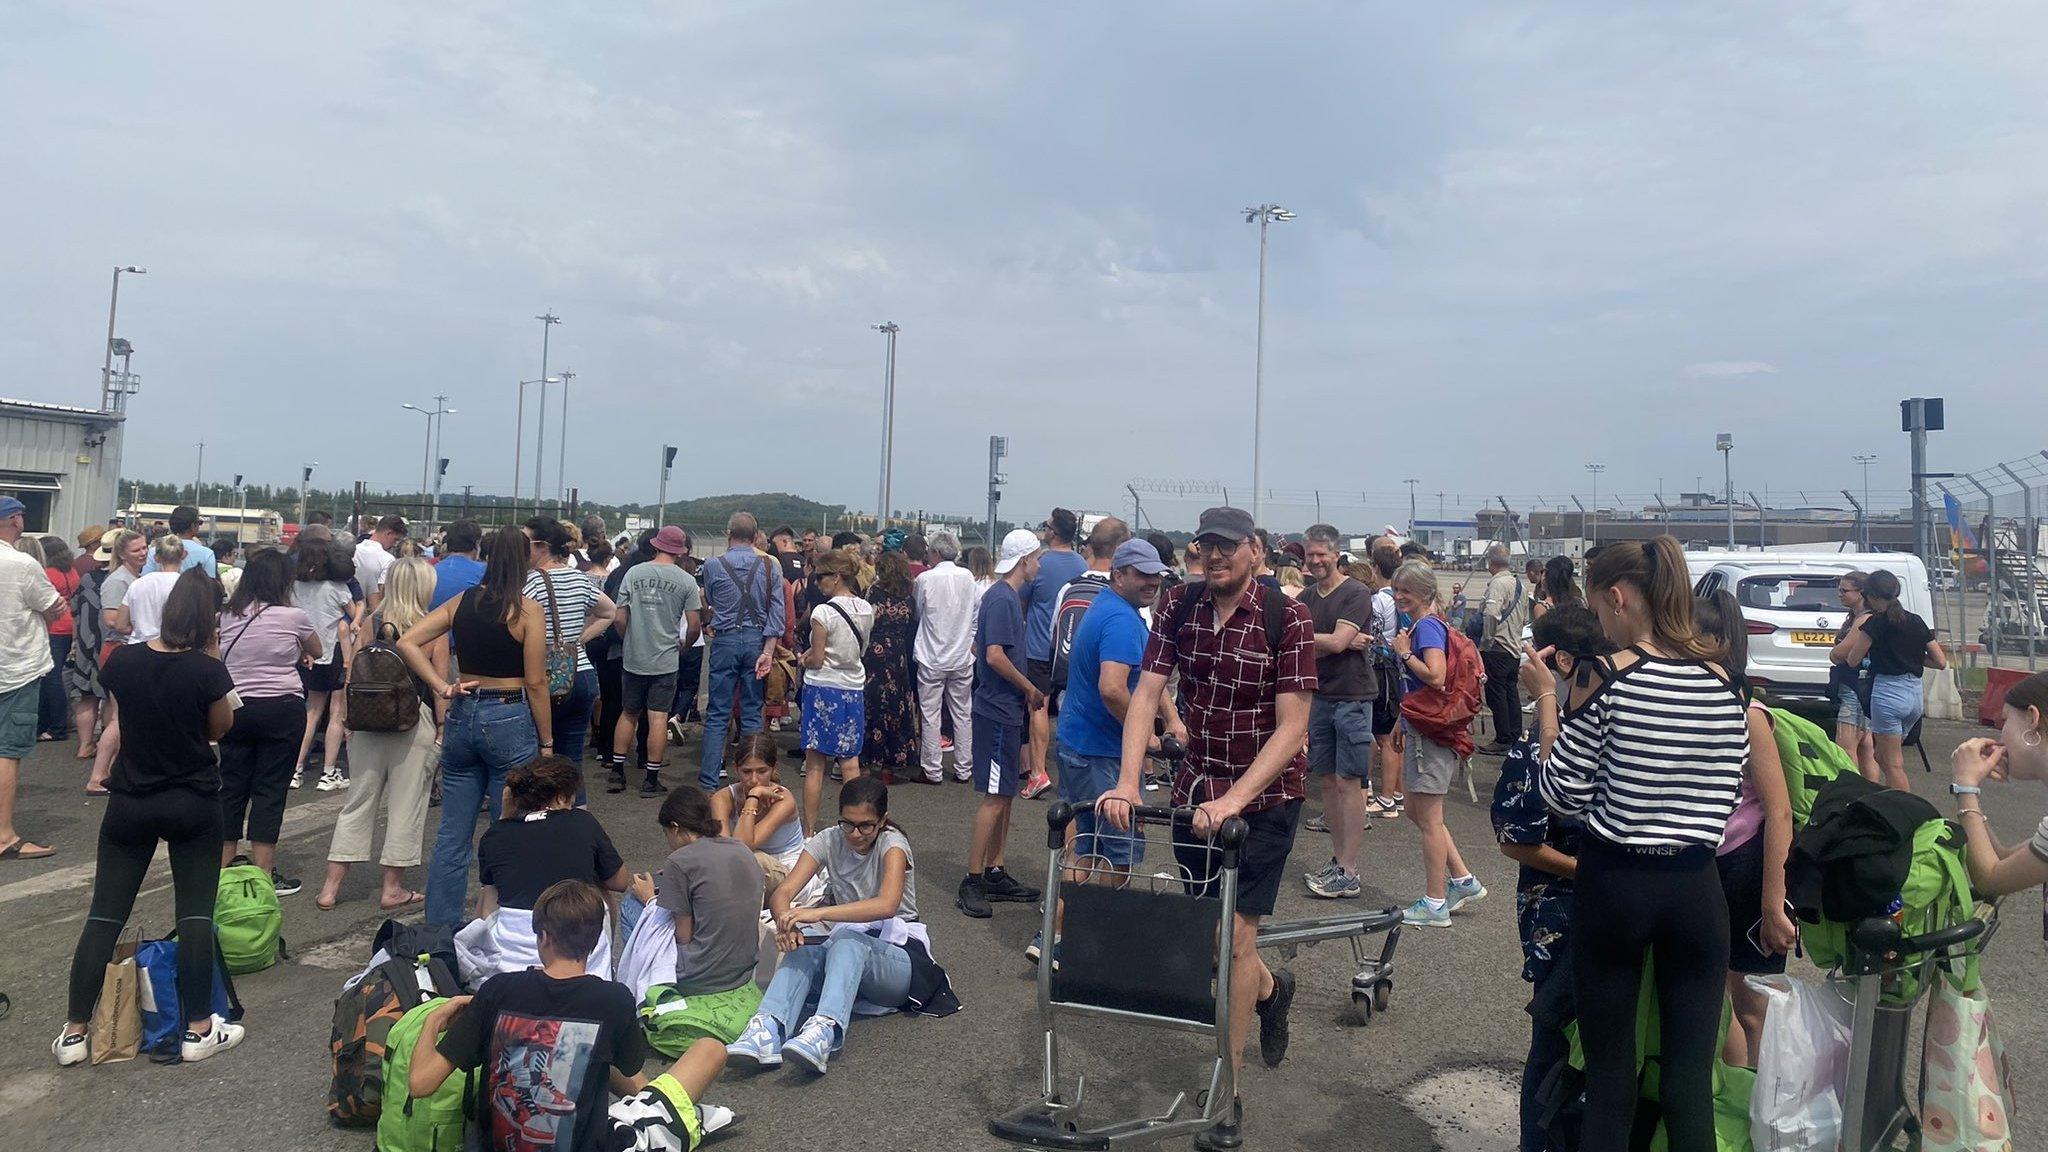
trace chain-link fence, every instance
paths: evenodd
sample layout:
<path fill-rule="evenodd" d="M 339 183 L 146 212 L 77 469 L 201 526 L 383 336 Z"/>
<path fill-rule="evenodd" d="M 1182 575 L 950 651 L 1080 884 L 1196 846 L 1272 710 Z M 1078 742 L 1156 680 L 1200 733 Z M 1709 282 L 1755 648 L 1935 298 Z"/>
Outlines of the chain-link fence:
<path fill-rule="evenodd" d="M 2039 452 L 1935 482 L 1929 496 L 1939 528 L 1933 538 L 1948 550 L 1928 558 L 1936 589 L 1936 625 L 1946 635 L 1970 647 L 1969 659 L 1997 666 L 2036 668 L 2048 654 L 2048 557 L 2041 556 L 2041 517 L 2048 512 L 2048 452 Z"/>

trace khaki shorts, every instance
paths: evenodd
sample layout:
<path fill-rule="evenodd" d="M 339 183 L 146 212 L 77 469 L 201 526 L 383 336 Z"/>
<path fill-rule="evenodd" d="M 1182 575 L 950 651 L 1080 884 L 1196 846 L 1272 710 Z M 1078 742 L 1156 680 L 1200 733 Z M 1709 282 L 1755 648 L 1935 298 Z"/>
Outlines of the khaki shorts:
<path fill-rule="evenodd" d="M 1429 740 L 1404 722 L 1401 726 L 1403 733 L 1403 784 L 1406 792 L 1442 796 L 1450 790 L 1458 769 L 1458 757 L 1454 750 Z"/>

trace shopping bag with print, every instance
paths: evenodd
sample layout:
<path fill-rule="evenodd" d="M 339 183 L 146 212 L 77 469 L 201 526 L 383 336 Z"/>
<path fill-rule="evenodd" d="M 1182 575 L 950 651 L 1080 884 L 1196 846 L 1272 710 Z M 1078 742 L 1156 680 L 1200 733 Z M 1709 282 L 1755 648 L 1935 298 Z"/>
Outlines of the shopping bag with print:
<path fill-rule="evenodd" d="M 1926 1152 L 2012 1152 L 2011 1123 L 2013 1104 L 2004 1050 L 1993 1025 L 1989 1001 L 1981 989 L 1969 994 L 1958 991 L 1945 979 L 1936 981 L 1928 1013 L 1920 1079 L 1922 1147 Z"/>

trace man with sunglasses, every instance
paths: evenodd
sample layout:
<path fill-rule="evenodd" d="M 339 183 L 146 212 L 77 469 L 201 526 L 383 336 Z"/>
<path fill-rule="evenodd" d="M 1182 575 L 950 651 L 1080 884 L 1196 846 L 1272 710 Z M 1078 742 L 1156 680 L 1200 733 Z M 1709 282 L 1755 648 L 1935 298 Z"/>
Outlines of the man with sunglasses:
<path fill-rule="evenodd" d="M 1174 828 L 1175 854 L 1194 895 L 1217 897 L 1216 854 L 1204 843 L 1228 818 L 1241 817 L 1250 828 L 1239 857 L 1236 918 L 1232 930 L 1230 1053 L 1237 1063 L 1256 1011 L 1262 1059 L 1271 1068 L 1285 1059 L 1294 977 L 1287 970 L 1269 970 L 1257 953 L 1257 927 L 1273 911 L 1296 832 L 1305 791 L 1307 764 L 1303 751 L 1317 679 L 1314 624 L 1309 608 L 1255 582 L 1261 559 L 1251 516 L 1240 509 L 1218 506 L 1203 512 L 1195 535 L 1204 581 L 1183 585 L 1155 609 L 1138 684 L 1125 711 L 1119 785 L 1103 799 L 1104 815 L 1113 828 L 1128 827 L 1131 806 L 1140 803 L 1142 773 L 1159 703 L 1169 676 L 1178 670 L 1181 711 L 1188 731 L 1187 752 L 1173 784 L 1174 807 L 1192 810 Z M 1225 1118 L 1195 1139 L 1197 1149 L 1233 1148 L 1240 1142 L 1241 1103 L 1235 1102 Z"/>

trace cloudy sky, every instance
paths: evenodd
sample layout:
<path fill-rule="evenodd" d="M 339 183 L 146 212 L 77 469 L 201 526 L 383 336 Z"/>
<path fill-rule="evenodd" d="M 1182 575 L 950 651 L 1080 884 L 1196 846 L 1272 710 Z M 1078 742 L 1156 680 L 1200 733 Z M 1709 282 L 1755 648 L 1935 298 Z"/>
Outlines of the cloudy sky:
<path fill-rule="evenodd" d="M 2048 15 L 2035 5 L 1918 3 L 1461 5 L 1325 4 L 622 3 L 273 5 L 11 0 L 0 45 L 0 148 L 8 162 L 0 339 L 12 396 L 93 403 L 111 266 L 147 265 L 124 283 L 120 332 L 138 347 L 128 475 L 187 477 L 204 438 L 208 475 L 290 483 L 303 459 L 328 483 L 417 484 L 424 422 L 398 405 L 448 393 L 449 484 L 509 490 L 517 381 L 540 374 L 540 311 L 559 313 L 550 368 L 575 370 L 567 479 L 598 500 L 653 499 L 661 443 L 683 444 L 673 495 L 779 488 L 864 509 L 876 499 L 883 319 L 900 323 L 896 505 L 979 513 L 990 433 L 1010 436 L 1006 512 L 1127 507 L 1131 478 L 1250 487 L 1257 234 L 1238 210 L 1272 200 L 1300 214 L 1271 232 L 1265 357 L 1268 520 L 1296 529 L 1321 489 L 1329 516 L 1352 526 L 1394 517 L 1415 477 L 1424 502 L 1587 494 L 1586 462 L 1603 462 L 1602 493 L 1673 493 L 1719 471 L 1713 433 L 1733 431 L 1737 490 L 1822 493 L 1861 483 L 1853 454 L 1875 452 L 1878 497 L 1906 487 L 1898 398 L 1946 395 L 1951 429 L 1936 438 L 1935 468 L 1971 469 L 2038 450 L 2048 216 Z M 1157 494 L 1146 505 L 1161 524 L 1186 524 L 1211 497 Z"/>

